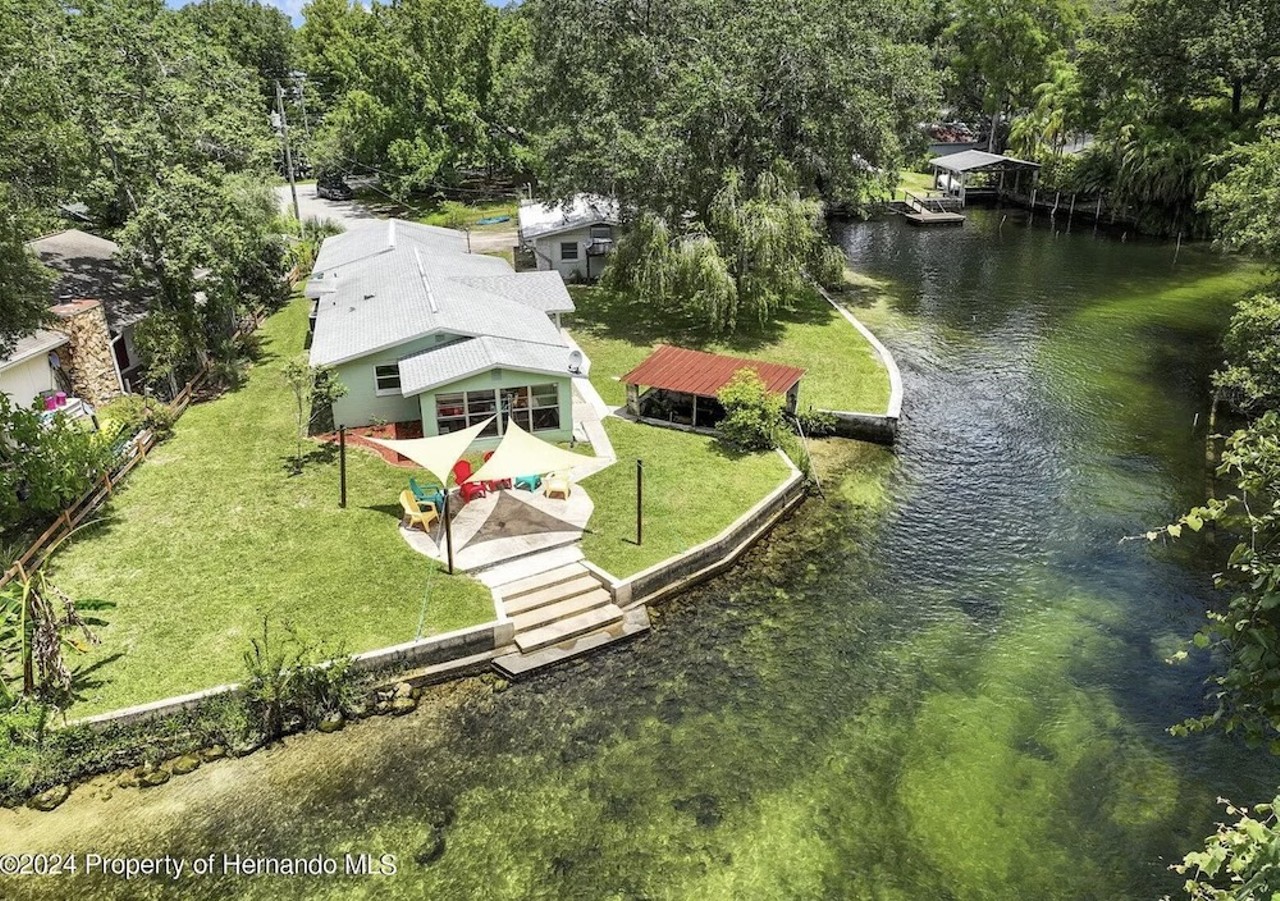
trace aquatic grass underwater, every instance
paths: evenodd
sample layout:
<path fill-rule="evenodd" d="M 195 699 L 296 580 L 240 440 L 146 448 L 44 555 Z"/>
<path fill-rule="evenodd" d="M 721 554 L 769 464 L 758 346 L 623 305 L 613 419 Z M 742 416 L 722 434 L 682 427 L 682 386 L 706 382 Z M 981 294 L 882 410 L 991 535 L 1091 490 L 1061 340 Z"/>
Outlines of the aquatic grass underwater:
<path fill-rule="evenodd" d="M 853 267 L 890 287 L 859 312 L 897 354 L 907 383 L 906 421 L 897 455 L 820 447 L 826 500 L 812 500 L 733 571 L 657 609 L 655 632 L 636 643 L 508 689 L 479 679 L 433 689 L 413 716 L 356 725 L 339 735 L 292 738 L 284 747 L 206 768 L 149 793 L 81 794 L 51 814 L 0 813 L 0 847 L 102 848 L 191 855 L 229 848 L 275 854 L 396 852 L 402 872 L 385 880 L 234 880 L 185 884 L 181 898 L 642 898 L 1095 899 L 1156 898 L 1179 885 L 1166 867 L 1210 830 L 1220 793 L 1248 803 L 1271 796 L 1280 775 L 1276 762 L 1217 736 L 1175 739 L 1165 729 L 1200 708 L 1205 659 L 1175 668 L 1163 662 L 1213 601 L 1211 553 L 1118 541 L 1169 514 L 1204 490 L 1204 449 L 1192 431 L 1232 293 L 1253 277 L 1229 260 L 1184 247 L 1176 269 L 1168 247 L 1053 234 L 977 214 L 959 231 L 914 233 L 895 221 L 851 226 L 845 236 Z M 168 885 L 78 882 L 83 898 L 175 898 Z M 51 898 L 58 885 L 0 883 L 5 898 Z"/>

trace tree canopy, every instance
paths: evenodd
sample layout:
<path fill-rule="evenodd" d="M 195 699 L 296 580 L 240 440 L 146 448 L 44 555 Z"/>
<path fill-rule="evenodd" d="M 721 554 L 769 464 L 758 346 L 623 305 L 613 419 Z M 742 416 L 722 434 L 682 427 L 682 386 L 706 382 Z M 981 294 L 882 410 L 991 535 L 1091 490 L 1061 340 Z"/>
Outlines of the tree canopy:
<path fill-rule="evenodd" d="M 806 0 L 789 4 L 688 0 L 658 4 L 643 0 L 532 0 L 527 6 L 532 28 L 534 65 L 529 120 L 537 142 L 540 180 L 551 196 L 565 197 L 579 190 L 607 194 L 673 222 L 689 212 L 704 220 L 724 183 L 724 172 L 736 169 L 748 186 L 781 161 L 789 167 L 802 194 L 840 203 L 858 204 L 871 189 L 883 189 L 912 146 L 916 125 L 934 92 L 927 48 L 914 40 L 922 23 L 921 4 L 878 1 L 854 4 Z"/>

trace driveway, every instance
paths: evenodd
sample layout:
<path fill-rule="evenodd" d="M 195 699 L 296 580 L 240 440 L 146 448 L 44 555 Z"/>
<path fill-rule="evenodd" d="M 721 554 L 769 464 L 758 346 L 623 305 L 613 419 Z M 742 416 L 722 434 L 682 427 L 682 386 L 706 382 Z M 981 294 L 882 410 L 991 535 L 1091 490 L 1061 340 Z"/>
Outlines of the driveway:
<path fill-rule="evenodd" d="M 370 220 L 387 218 L 387 210 L 365 204 L 358 200 L 344 201 L 328 200 L 317 197 L 315 183 L 297 184 L 298 205 L 303 221 L 312 218 L 332 220 L 347 229 Z M 517 242 L 517 233 L 513 222 L 496 229 L 491 227 L 475 229 L 471 234 L 471 247 L 474 252 L 510 251 Z M 281 209 L 290 213 L 292 202 L 288 184 L 276 188 Z M 359 184 L 358 179 L 348 179 L 353 187 Z"/>
<path fill-rule="evenodd" d="M 297 184 L 297 191 L 299 210 L 303 221 L 312 218 L 333 220 L 345 228 L 349 228 L 362 222 L 382 217 L 356 200 L 346 201 L 328 200 L 317 197 L 315 183 Z M 288 184 L 276 188 L 281 209 L 291 211 L 292 200 Z"/>

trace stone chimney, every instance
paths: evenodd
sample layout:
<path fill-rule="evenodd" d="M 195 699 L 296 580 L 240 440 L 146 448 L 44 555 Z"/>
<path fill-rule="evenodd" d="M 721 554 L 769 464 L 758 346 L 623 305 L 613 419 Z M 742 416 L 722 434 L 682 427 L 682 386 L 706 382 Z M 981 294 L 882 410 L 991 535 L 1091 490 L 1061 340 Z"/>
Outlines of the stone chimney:
<path fill-rule="evenodd" d="M 75 395 L 96 407 L 122 394 L 107 320 L 101 302 L 97 300 L 86 299 L 71 301 L 55 305 L 50 310 L 62 320 L 56 327 L 70 338 L 69 346 L 63 357 L 63 369 L 68 377 Z"/>

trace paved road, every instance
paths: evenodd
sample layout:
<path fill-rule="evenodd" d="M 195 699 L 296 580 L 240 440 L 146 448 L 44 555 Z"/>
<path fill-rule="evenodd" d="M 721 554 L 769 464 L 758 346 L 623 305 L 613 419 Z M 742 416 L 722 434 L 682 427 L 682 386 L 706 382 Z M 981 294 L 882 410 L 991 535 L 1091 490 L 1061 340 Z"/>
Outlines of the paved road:
<path fill-rule="evenodd" d="M 348 228 L 361 222 L 380 217 L 376 212 L 366 207 L 357 201 L 341 201 L 321 199 L 316 194 L 316 185 L 312 183 L 297 185 L 299 208 L 303 222 L 310 218 L 330 219 Z M 277 193 L 282 209 L 290 211 L 292 202 L 289 185 L 285 185 L 277 188 Z"/>
<path fill-rule="evenodd" d="M 330 219 L 348 229 L 361 223 L 374 219 L 386 218 L 385 211 L 364 204 L 357 200 L 347 201 L 328 200 L 317 197 L 315 183 L 297 185 L 299 209 L 303 220 L 311 218 Z M 471 245 L 473 252 L 481 252 L 511 249 L 516 242 L 516 230 L 512 221 L 510 229 L 496 230 L 480 230 L 472 232 Z M 285 185 L 276 188 L 281 209 L 291 213 L 292 202 L 289 186 Z"/>

